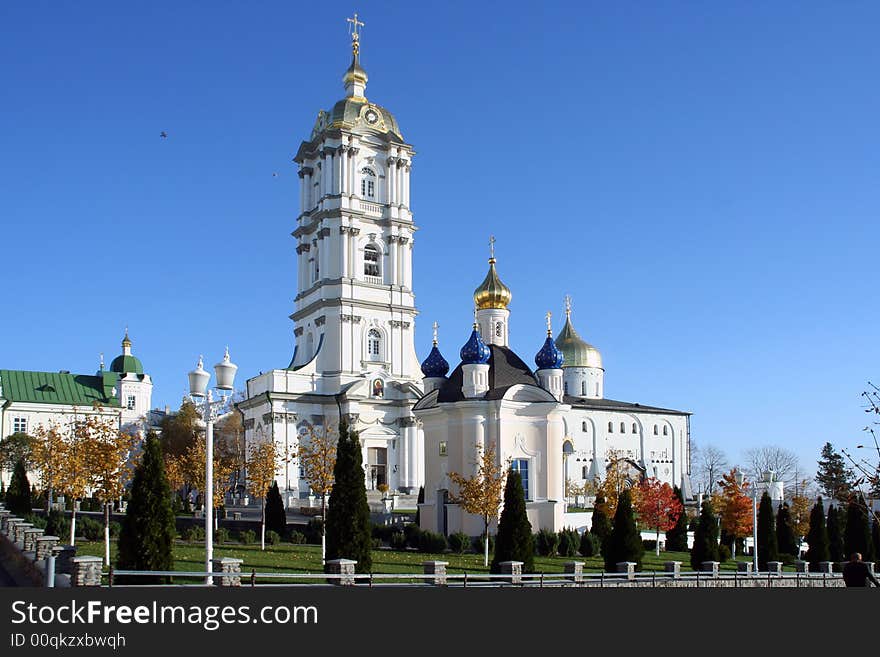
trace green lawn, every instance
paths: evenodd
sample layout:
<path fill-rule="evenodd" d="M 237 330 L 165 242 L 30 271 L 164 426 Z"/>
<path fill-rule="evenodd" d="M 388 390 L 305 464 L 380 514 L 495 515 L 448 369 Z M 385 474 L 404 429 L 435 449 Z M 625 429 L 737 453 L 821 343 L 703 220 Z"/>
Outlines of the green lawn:
<path fill-rule="evenodd" d="M 229 557 L 242 559 L 242 573 L 259 572 L 322 573 L 319 545 L 294 545 L 286 543 L 268 547 L 262 552 L 259 546 L 228 543 L 214 546 L 214 558 Z M 378 548 L 372 552 L 373 572 L 386 574 L 397 573 L 423 574 L 422 562 L 432 560 L 447 561 L 449 574 L 488 573 L 488 568 L 484 567 L 482 554 L 428 554 L 411 551 L 401 552 Z M 177 541 L 174 548 L 175 564 L 176 571 L 201 571 L 204 567 L 204 544 Z M 565 561 L 577 560 L 585 562 L 585 572 L 599 573 L 604 570 L 602 558 L 535 557 L 535 571 L 548 574 L 563 573 Z M 685 552 L 662 552 L 659 558 L 651 551 L 646 551 L 643 560 L 643 572 L 664 572 L 664 561 L 682 561 L 682 570 L 690 570 L 689 554 Z M 77 543 L 77 554 L 103 556 L 104 543 L 83 541 Z M 729 561 L 721 564 L 721 570 L 736 571 L 736 562 Z M 116 542 L 111 545 L 111 561 L 116 562 Z M 282 582 L 286 580 L 258 580 Z"/>

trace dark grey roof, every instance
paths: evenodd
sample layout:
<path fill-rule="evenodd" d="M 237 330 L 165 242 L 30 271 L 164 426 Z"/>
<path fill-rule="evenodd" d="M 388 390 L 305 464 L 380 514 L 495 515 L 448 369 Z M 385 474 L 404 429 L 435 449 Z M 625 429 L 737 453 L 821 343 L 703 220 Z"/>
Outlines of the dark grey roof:
<path fill-rule="evenodd" d="M 575 408 L 579 408 L 595 410 L 609 410 L 635 412 L 656 413 L 661 413 L 679 415 L 691 415 L 692 413 L 684 411 L 648 406 L 637 403 L 633 403 L 613 400 L 609 399 L 591 399 L 565 395 L 563 401 Z"/>
<path fill-rule="evenodd" d="M 488 345 L 491 353 L 489 360 L 489 391 L 481 398 L 488 400 L 501 399 L 510 387 L 517 385 L 541 386 L 529 366 L 523 361 L 509 348 L 496 345 Z M 462 364 L 459 364 L 440 389 L 437 401 L 441 403 L 462 401 L 466 399 L 462 393 L 463 375 Z"/>

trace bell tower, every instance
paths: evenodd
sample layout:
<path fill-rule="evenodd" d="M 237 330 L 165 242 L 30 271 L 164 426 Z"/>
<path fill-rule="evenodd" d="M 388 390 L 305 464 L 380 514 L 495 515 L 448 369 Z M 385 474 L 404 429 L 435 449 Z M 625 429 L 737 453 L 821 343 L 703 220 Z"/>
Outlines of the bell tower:
<path fill-rule="evenodd" d="M 341 385 L 372 371 L 382 371 L 391 376 L 421 381 L 421 374 L 414 347 L 415 309 L 412 278 L 412 255 L 416 228 L 410 206 L 410 174 L 414 150 L 404 139 L 394 114 L 366 98 L 367 75 L 360 63 L 362 22 L 355 16 L 350 23 L 352 60 L 343 77 L 345 95 L 329 110 L 320 110 L 309 138 L 301 144 L 294 160 L 299 167 L 300 211 L 292 234 L 296 241 L 298 286 L 293 314 L 296 348 L 289 369 L 297 370 L 308 364 L 332 386 Z"/>

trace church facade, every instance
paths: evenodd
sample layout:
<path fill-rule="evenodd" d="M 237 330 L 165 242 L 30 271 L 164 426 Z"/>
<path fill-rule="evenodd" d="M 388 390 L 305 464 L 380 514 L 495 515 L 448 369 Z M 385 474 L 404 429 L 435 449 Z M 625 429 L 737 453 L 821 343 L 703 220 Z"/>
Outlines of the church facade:
<path fill-rule="evenodd" d="M 414 348 L 415 308 L 411 265 L 416 228 L 410 208 L 410 175 L 414 150 L 403 137 L 394 114 L 365 98 L 368 76 L 360 65 L 358 34 L 354 30 L 352 63 L 343 78 L 345 96 L 328 111 L 320 110 L 308 140 L 302 143 L 294 159 L 300 170 L 300 211 L 292 235 L 296 242 L 298 286 L 292 315 L 296 347 L 290 364 L 247 380 L 247 399 L 240 404 L 247 442 L 274 440 L 283 452 L 292 453 L 311 431 L 335 430 L 342 418 L 360 434 L 368 490 L 386 485 L 391 489 L 415 493 L 424 481 L 423 435 L 410 411 L 422 394 L 420 365 Z M 288 504 L 310 492 L 295 461 L 280 463 L 279 487 L 286 492 Z"/>
<path fill-rule="evenodd" d="M 474 536 L 483 530 L 479 519 L 461 512 L 450 489 L 449 472 L 473 473 L 479 451 L 494 444 L 499 465 L 508 463 L 523 475 L 532 527 L 557 529 L 579 523 L 566 512 L 566 486 L 602 480 L 612 457 L 625 458 L 632 485 L 647 475 L 682 487 L 686 497 L 691 497 L 689 474 L 689 413 L 606 399 L 602 355 L 575 332 L 567 300 L 565 324 L 555 340 L 549 330 L 532 367 L 509 347 L 510 289 L 500 281 L 493 252 L 486 278 L 474 293 L 475 321 L 467 343 L 460 349 L 461 363 L 452 371 L 440 352 L 435 331 L 434 348 L 420 365 L 414 347 L 416 310 L 411 269 L 416 228 L 410 208 L 409 180 L 414 150 L 404 139 L 395 115 L 366 98 L 367 73 L 360 66 L 356 17 L 352 63 L 343 77 L 345 96 L 328 111 L 320 111 L 308 139 L 302 143 L 294 159 L 300 170 L 300 209 L 294 230 L 298 282 L 293 314 L 295 349 L 290 363 L 247 380 L 246 400 L 240 403 L 247 444 L 272 440 L 288 455 L 314 431 L 334 430 L 343 419 L 360 434 L 367 489 L 381 487 L 412 493 L 425 486 L 420 521 L 423 528 L 448 534 L 460 530 Z M 290 506 L 310 492 L 296 461 L 280 461 L 278 482 Z"/>
<path fill-rule="evenodd" d="M 689 469 L 690 452 L 689 413 L 608 399 L 604 395 L 604 369 L 600 352 L 577 334 L 571 321 L 571 302 L 566 298 L 566 320 L 561 332 L 553 339 L 548 312 L 548 332 L 534 359 L 535 367 L 529 365 L 508 345 L 511 291 L 499 280 L 493 253 L 486 278 L 474 293 L 475 321 L 469 338 L 460 351 L 461 362 L 451 373 L 435 339 L 433 349 L 422 365 L 425 395 L 413 409 L 424 430 L 426 462 L 425 501 L 420 506 L 421 528 L 446 534 L 460 531 L 473 536 L 482 532 L 482 519 L 464 512 L 455 501 L 456 490 L 450 481 L 450 471 L 468 477 L 476 474 L 479 455 L 492 446 L 497 464 L 520 472 L 527 503 L 527 512 L 533 529 L 584 528 L 589 514 L 567 512 L 566 497 L 571 488 L 602 481 L 612 460 L 620 459 L 630 487 L 646 476 L 681 487 L 686 500 L 692 497 Z"/>

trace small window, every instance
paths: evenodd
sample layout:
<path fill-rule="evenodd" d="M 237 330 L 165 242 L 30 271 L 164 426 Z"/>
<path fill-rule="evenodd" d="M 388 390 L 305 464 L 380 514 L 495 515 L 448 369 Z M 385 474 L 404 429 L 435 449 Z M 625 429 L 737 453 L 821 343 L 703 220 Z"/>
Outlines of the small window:
<path fill-rule="evenodd" d="M 379 249 L 374 245 L 370 244 L 364 247 L 364 274 L 367 276 L 379 277 L 381 274 L 379 262 Z"/>
<path fill-rule="evenodd" d="M 666 436 L 668 435 L 668 430 L 667 426 L 664 425 L 663 428 L 663 435 Z"/>
<path fill-rule="evenodd" d="M 596 383 L 595 390 L 595 394 L 598 398 L 599 396 L 599 383 Z"/>
<path fill-rule="evenodd" d="M 13 433 L 27 433 L 28 429 L 28 422 L 26 417 L 13 417 Z"/>
<path fill-rule="evenodd" d="M 499 338 L 503 336 L 503 329 L 502 324 L 503 323 L 499 322 L 495 324 L 495 336 Z"/>
<path fill-rule="evenodd" d="M 613 422 L 609 421 L 608 424 L 608 431 L 609 433 L 613 433 Z"/>
<path fill-rule="evenodd" d="M 581 387 L 581 394 L 585 397 L 587 393 L 586 389 L 586 385 L 587 385 L 585 381 L 583 381 Z"/>
<path fill-rule="evenodd" d="M 588 477 L 588 466 L 583 466 L 582 469 L 582 479 L 587 479 Z"/>
<path fill-rule="evenodd" d="M 381 350 L 381 333 L 376 329 L 371 329 L 368 334 L 368 355 L 370 360 L 380 360 Z"/>
<path fill-rule="evenodd" d="M 529 481 L 529 464 L 527 459 L 513 459 L 511 463 L 511 470 L 520 474 L 525 499 L 530 500 Z"/>
<path fill-rule="evenodd" d="M 375 199 L 375 174 L 372 169 L 366 167 L 361 170 L 361 196 L 370 199 Z"/>
<path fill-rule="evenodd" d="M 128 395 L 126 401 L 126 408 L 129 410 L 134 410 L 135 408 L 136 403 L 136 399 L 135 395 Z"/>
<path fill-rule="evenodd" d="M 448 456 L 447 455 L 447 441 L 440 441 L 439 444 L 439 456 L 444 457 Z"/>
<path fill-rule="evenodd" d="M 625 433 L 625 424 L 626 423 L 622 422 L 620 424 L 620 431 L 621 433 Z"/>
<path fill-rule="evenodd" d="M 654 435 L 658 435 L 658 425 L 655 424 L 653 428 L 653 433 Z"/>
<path fill-rule="evenodd" d="M 567 394 L 568 394 L 569 390 L 568 386 L 568 382 L 564 382 L 564 393 Z"/>
<path fill-rule="evenodd" d="M 638 433 L 637 425 L 638 424 L 634 423 L 632 425 L 632 433 L 634 434 Z"/>
<path fill-rule="evenodd" d="M 582 430 L 583 432 L 587 432 L 588 430 L 588 425 L 586 421 L 585 420 L 582 424 Z"/>

